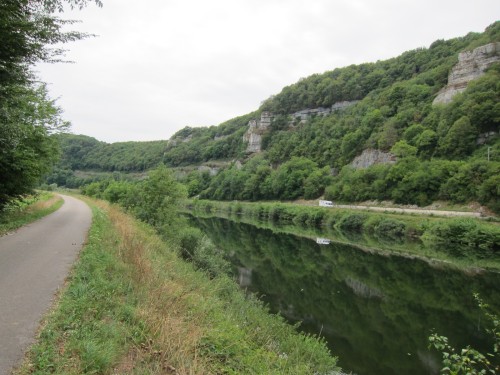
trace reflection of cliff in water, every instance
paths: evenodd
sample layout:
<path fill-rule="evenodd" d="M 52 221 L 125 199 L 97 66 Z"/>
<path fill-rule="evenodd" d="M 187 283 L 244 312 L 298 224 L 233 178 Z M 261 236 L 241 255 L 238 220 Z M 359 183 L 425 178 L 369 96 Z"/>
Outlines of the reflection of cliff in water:
<path fill-rule="evenodd" d="M 384 294 L 379 290 L 375 288 L 369 286 L 358 280 L 351 278 L 346 278 L 345 281 L 346 285 L 349 286 L 356 295 L 367 298 L 384 298 Z"/>
<path fill-rule="evenodd" d="M 483 350 L 491 350 L 491 344 L 478 329 L 479 313 L 472 294 L 477 291 L 486 302 L 497 308 L 500 295 L 500 275 L 488 273 L 470 276 L 456 270 L 446 268 L 436 269 L 422 261 L 361 251 L 352 246 L 341 244 L 319 245 L 313 240 L 288 234 L 277 234 L 270 230 L 218 218 L 203 219 L 194 218 L 193 223 L 199 227 L 221 248 L 228 254 L 246 287 L 259 295 L 274 311 L 278 311 L 292 321 L 302 321 L 301 327 L 304 331 L 321 335 L 326 338 L 334 354 L 339 356 L 341 366 L 358 374 L 434 374 L 439 357 L 427 350 L 427 339 L 432 329 L 449 337 L 453 346 L 462 347 L 468 344 Z"/>

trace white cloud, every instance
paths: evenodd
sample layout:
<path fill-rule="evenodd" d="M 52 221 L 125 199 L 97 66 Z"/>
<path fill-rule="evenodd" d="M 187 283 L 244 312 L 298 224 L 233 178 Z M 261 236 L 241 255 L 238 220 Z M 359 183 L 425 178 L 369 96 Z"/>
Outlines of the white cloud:
<path fill-rule="evenodd" d="M 391 0 L 213 0 L 209 2 L 200 0 L 105 0 L 103 9 L 90 5 L 82 11 L 66 12 L 63 17 L 83 20 L 76 28 L 100 36 L 71 44 L 67 57 L 77 63 L 39 66 L 41 78 L 49 83 L 52 96 L 58 97 L 67 117 L 73 124 L 73 131 L 109 141 L 167 139 L 176 131 L 185 126 L 202 126 L 213 125 L 257 109 L 261 101 L 302 77 L 343 66 L 393 57 L 407 50 L 428 45 L 436 39 L 445 39 L 463 35 L 470 31 L 481 31 L 494 21 L 500 10 L 500 3 L 496 0 L 476 0 L 473 5 L 469 1 Z"/>

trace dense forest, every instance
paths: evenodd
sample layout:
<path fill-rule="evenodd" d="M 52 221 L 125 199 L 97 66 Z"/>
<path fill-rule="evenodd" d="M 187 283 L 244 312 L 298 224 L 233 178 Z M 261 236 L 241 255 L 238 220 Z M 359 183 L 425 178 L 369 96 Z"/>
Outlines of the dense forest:
<path fill-rule="evenodd" d="M 178 174 L 188 188 L 189 195 L 218 200 L 314 199 L 323 196 L 336 201 L 392 200 L 399 203 L 426 205 L 437 199 L 458 202 L 478 201 L 496 211 L 500 210 L 500 140 L 498 136 L 500 117 L 500 63 L 491 65 L 483 76 L 469 83 L 465 92 L 455 96 L 449 104 L 433 104 L 434 98 L 447 83 L 449 73 L 458 60 L 458 54 L 492 42 L 500 42 L 500 22 L 495 22 L 482 33 L 470 33 L 463 37 L 436 41 L 427 48 L 419 48 L 388 60 L 350 66 L 304 78 L 263 102 L 257 111 L 208 128 L 183 128 L 168 141 L 107 144 L 83 136 L 61 135 L 61 142 L 65 156 L 56 171 L 62 179 L 49 176 L 48 182 L 64 183 L 67 177 L 74 186 L 86 181 L 71 180 L 72 170 L 121 171 L 126 172 L 146 170 L 161 162 L 172 168 L 199 165 L 207 161 L 224 160 L 228 166 L 215 175 L 192 167 L 190 173 Z M 262 136 L 262 152 L 247 154 L 243 134 L 248 130 L 248 121 L 259 117 L 263 111 L 271 112 L 274 116 L 270 126 Z M 395 159 L 394 163 L 376 164 L 366 168 L 355 168 L 350 164 L 356 156 L 369 149 L 391 153 Z M 342 101 L 357 101 L 353 105 L 325 116 L 313 116 L 306 121 L 294 121 L 290 114 L 308 108 L 328 107 Z M 497 134 L 479 142 L 481 135 Z"/>

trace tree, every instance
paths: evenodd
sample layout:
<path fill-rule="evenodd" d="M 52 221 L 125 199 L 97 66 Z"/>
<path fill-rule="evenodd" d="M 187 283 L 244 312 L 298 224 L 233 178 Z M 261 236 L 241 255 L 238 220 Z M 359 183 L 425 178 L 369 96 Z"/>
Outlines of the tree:
<path fill-rule="evenodd" d="M 177 182 L 172 172 L 162 164 L 154 170 L 150 172 L 148 178 L 138 184 L 135 190 L 135 205 L 132 209 L 139 219 L 159 229 L 164 233 L 171 233 L 172 228 L 174 228 L 177 220 L 177 208 L 180 200 L 187 196 L 184 186 Z"/>
<path fill-rule="evenodd" d="M 49 171 L 58 156 L 58 143 L 50 134 L 65 129 L 69 124 L 60 120 L 60 109 L 48 98 L 45 86 L 41 85 L 37 87 L 19 87 L 16 95 L 0 102 L 0 199 L 0 208 L 13 198 L 28 193 L 39 181 L 42 176 Z"/>
<path fill-rule="evenodd" d="M 416 137 L 415 142 L 416 147 L 417 145 L 419 155 L 425 158 L 431 157 L 434 151 L 438 141 L 438 137 L 436 133 L 432 130 L 426 129 Z"/>
<path fill-rule="evenodd" d="M 315 170 L 305 179 L 304 184 L 304 199 L 313 199 L 317 198 L 322 195 L 324 191 L 326 186 L 331 182 L 331 173 L 329 167 L 323 167 L 325 168 Z"/>
<path fill-rule="evenodd" d="M 279 167 L 278 170 L 271 174 L 272 182 L 272 189 L 276 198 L 289 200 L 296 199 L 304 195 L 304 183 L 308 176 L 316 170 L 317 170 L 317 164 L 307 158 L 299 157 L 293 157 L 292 159 Z"/>
<path fill-rule="evenodd" d="M 453 158 L 457 158 L 469 155 L 475 147 L 475 144 L 478 133 L 476 127 L 472 124 L 467 116 L 464 116 L 454 122 L 444 138 L 440 141 L 440 150 L 443 155 Z"/>
<path fill-rule="evenodd" d="M 408 144 L 405 140 L 400 140 L 391 148 L 391 152 L 395 155 L 400 158 L 408 157 L 412 157 L 416 156 L 417 152 L 417 148 Z"/>
<path fill-rule="evenodd" d="M 62 26 L 72 22 L 62 20 L 52 15 L 55 10 L 62 11 L 64 2 L 72 6 L 84 7 L 86 0 L 5 0 L 0 3 L 0 160 L 0 210 L 9 200 L 28 192 L 37 184 L 41 176 L 48 171 L 58 154 L 57 143 L 50 137 L 53 133 L 65 129 L 69 125 L 60 119 L 61 110 L 48 97 L 45 86 L 36 82 L 36 78 L 31 69 L 34 63 L 42 61 L 50 62 L 59 60 L 63 50 L 49 47 L 58 44 L 83 38 L 87 35 L 74 32 L 62 32 Z"/>

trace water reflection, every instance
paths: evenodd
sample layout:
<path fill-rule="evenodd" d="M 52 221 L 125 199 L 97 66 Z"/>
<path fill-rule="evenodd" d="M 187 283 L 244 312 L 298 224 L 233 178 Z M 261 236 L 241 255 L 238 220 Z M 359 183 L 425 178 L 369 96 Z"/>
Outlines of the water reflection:
<path fill-rule="evenodd" d="M 331 242 L 331 240 L 327 238 L 318 238 L 320 237 L 316 238 L 316 243 L 320 245 L 329 245 Z"/>
<path fill-rule="evenodd" d="M 482 332 L 480 314 L 472 295 L 477 291 L 485 301 L 498 308 L 500 293 L 500 274 L 485 273 L 472 276 L 446 267 L 436 268 L 420 260 L 365 251 L 349 245 L 336 243 L 319 244 L 317 240 L 286 234 L 282 234 L 250 225 L 219 218 L 193 218 L 193 223 L 205 232 L 220 248 L 224 249 L 233 263 L 241 285 L 261 296 L 274 312 L 279 312 L 292 322 L 301 321 L 301 330 L 324 336 L 333 353 L 341 358 L 339 363 L 344 369 L 360 375 L 419 374 L 438 374 L 439 356 L 427 350 L 427 339 L 432 329 L 449 337 L 453 346 L 462 347 L 468 344 L 482 350 L 491 350 L 491 344 Z"/>
<path fill-rule="evenodd" d="M 247 287 L 251 285 L 252 283 L 252 270 L 247 268 L 242 267 L 238 267 L 238 282 L 241 287 Z"/>

